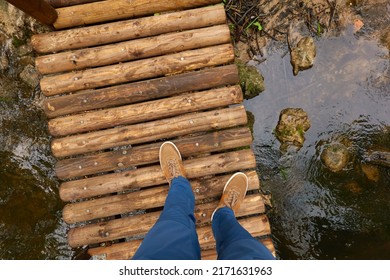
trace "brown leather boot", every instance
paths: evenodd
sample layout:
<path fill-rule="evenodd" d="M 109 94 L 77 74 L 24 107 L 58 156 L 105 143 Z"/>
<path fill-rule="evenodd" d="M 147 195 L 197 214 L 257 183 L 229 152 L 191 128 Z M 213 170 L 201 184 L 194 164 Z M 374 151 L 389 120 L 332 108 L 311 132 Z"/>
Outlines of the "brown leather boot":
<path fill-rule="evenodd" d="M 217 210 L 224 207 L 228 207 L 232 209 L 234 213 L 238 210 L 246 194 L 248 187 L 248 179 L 247 175 L 241 172 L 237 172 L 231 176 L 225 185 L 222 196 L 219 203 L 213 213 L 211 217 L 211 221 L 213 220 L 213 216 Z"/>
<path fill-rule="evenodd" d="M 159 153 L 160 165 L 164 175 L 169 183 L 170 184 L 173 178 L 181 176 L 183 177 L 187 176 L 183 167 L 181 154 L 176 146 L 171 142 L 167 141 L 161 145 Z"/>

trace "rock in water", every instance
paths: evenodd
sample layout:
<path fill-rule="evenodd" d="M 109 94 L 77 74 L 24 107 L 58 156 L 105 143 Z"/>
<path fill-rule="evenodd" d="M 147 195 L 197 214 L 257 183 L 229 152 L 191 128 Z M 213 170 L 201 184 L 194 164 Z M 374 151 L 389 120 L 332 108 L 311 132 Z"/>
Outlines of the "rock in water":
<path fill-rule="evenodd" d="M 380 178 L 380 173 L 378 167 L 373 165 L 367 164 L 363 164 L 361 165 L 362 171 L 370 181 L 378 182 Z"/>
<path fill-rule="evenodd" d="M 305 139 L 304 134 L 310 127 L 310 121 L 306 113 L 303 109 L 299 108 L 288 108 L 281 111 L 278 124 L 275 130 L 275 134 L 277 138 L 281 143 L 283 149 L 289 145 L 293 145 L 299 148 L 303 145 Z"/>
<path fill-rule="evenodd" d="M 336 143 L 331 143 L 325 146 L 322 152 L 320 157 L 323 164 L 329 169 L 333 172 L 337 172 L 343 170 L 341 169 L 345 168 L 349 161 L 349 154 L 348 150 L 343 144 L 335 142 Z"/>
<path fill-rule="evenodd" d="M 313 38 L 309 37 L 304 37 L 298 42 L 297 46 L 291 49 L 291 63 L 293 67 L 293 71 L 294 75 L 297 75 L 299 71 L 307 69 L 312 67 L 314 62 L 314 59 L 316 55 L 316 47 Z"/>
<path fill-rule="evenodd" d="M 244 98 L 246 99 L 250 99 L 260 94 L 260 92 L 264 91 L 264 79 L 260 72 L 259 72 L 255 66 L 245 64 L 244 62 L 237 60 L 236 63 L 239 72 L 240 82 L 242 88 L 244 93 Z"/>

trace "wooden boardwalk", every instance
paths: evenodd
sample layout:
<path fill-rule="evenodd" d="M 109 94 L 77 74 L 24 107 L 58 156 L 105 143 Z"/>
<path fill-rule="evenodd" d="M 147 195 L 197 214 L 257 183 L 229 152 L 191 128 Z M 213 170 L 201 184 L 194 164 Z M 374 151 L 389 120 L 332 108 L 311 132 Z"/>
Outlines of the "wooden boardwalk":
<path fill-rule="evenodd" d="M 53 138 L 51 148 L 57 160 L 56 175 L 63 181 L 60 187 L 60 198 L 68 203 L 63 209 L 63 218 L 71 227 L 68 233 L 69 244 L 73 247 L 89 245 L 89 255 L 112 259 L 127 259 L 132 257 L 144 236 L 157 220 L 163 207 L 168 188 L 158 162 L 159 145 L 167 139 L 176 143 L 184 158 L 184 165 L 196 197 L 196 210 L 197 228 L 203 259 L 216 259 L 215 244 L 209 219 L 221 195 L 223 186 L 232 173 L 243 170 L 250 177 L 249 192 L 237 216 L 240 222 L 253 236 L 258 237 L 274 253 L 274 248 L 270 237 L 270 227 L 261 195 L 254 154 L 250 148 L 252 136 L 247 124 L 247 117 L 234 59 L 234 51 L 224 9 L 219 0 L 192 0 L 130 1 L 126 0 L 86 1 L 77 0 L 68 2 L 93 2 L 57 8 L 58 17 L 54 25 L 57 31 L 32 36 L 32 45 L 40 55 L 36 60 L 36 68 L 43 75 L 40 85 L 45 98 L 44 109 L 48 118 L 48 129 Z"/>

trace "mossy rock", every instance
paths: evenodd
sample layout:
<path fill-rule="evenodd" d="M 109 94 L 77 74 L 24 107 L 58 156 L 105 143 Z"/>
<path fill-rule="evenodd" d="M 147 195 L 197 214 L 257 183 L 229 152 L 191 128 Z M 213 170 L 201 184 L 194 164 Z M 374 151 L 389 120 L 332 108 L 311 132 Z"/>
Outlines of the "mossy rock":
<path fill-rule="evenodd" d="M 349 161 L 349 154 L 348 150 L 343 144 L 335 142 L 336 143 L 331 143 L 325 146 L 321 154 L 320 158 L 322 162 L 327 168 L 333 172 L 338 172 L 345 168 L 347 165 Z"/>
<path fill-rule="evenodd" d="M 275 130 L 275 134 L 276 138 L 280 141 L 283 146 L 291 144 L 300 148 L 303 144 L 305 139 L 304 134 L 309 129 L 311 125 L 306 112 L 300 108 L 288 108 L 281 111 L 278 124 Z"/>
<path fill-rule="evenodd" d="M 243 90 L 245 99 L 250 99 L 260 94 L 260 92 L 264 91 L 265 87 L 264 86 L 264 79 L 260 72 L 259 72 L 255 66 L 248 65 L 243 62 L 239 60 L 236 60 L 235 64 L 237 65 L 239 73 L 240 80 L 240 84 Z"/>
<path fill-rule="evenodd" d="M 252 139 L 253 137 L 254 132 L 254 128 L 255 116 L 250 111 L 246 111 L 247 115 L 247 125 L 250 130 L 252 134 Z"/>
<path fill-rule="evenodd" d="M 25 44 L 26 44 L 27 41 L 26 38 L 20 39 L 16 37 L 13 37 L 12 40 L 12 45 L 16 48 L 18 48 Z"/>

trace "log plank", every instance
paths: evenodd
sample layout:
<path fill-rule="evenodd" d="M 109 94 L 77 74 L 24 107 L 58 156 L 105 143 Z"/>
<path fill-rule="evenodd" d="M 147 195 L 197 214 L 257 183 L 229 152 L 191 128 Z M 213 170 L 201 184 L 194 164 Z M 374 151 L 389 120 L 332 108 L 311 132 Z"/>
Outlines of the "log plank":
<path fill-rule="evenodd" d="M 56 8 L 61 7 L 65 7 L 69 6 L 82 4 L 94 2 L 100 1 L 104 1 L 102 0 L 45 0 L 48 2 L 54 7 Z"/>
<path fill-rule="evenodd" d="M 89 198 L 114 193 L 164 184 L 166 180 L 161 170 L 160 165 L 156 165 L 127 171 L 72 181 L 64 182 L 60 185 L 59 196 L 64 201 L 71 201 L 79 199 Z M 256 167 L 256 163 L 254 155 L 251 150 L 241 150 L 234 152 L 230 152 L 183 161 L 184 167 L 187 173 L 187 178 L 191 179 L 205 176 L 250 169 Z"/>
<path fill-rule="evenodd" d="M 207 47 L 215 45 L 230 43 L 230 32 L 227 24 L 200 29 L 180 32 L 151 37 L 114 44 L 91 48 L 37 57 L 35 63 L 37 70 L 42 74 L 51 74 L 69 71 L 82 70 L 88 68 L 110 65 L 117 63 L 152 57 L 194 49 Z"/>
<path fill-rule="evenodd" d="M 59 179 L 66 179 L 85 176 L 110 171 L 154 163 L 159 161 L 159 150 L 162 142 L 157 143 L 147 144 L 124 149 L 100 153 L 73 158 L 65 159 L 58 161 L 55 168 L 56 174 Z M 214 152 L 236 148 L 244 146 L 249 146 L 252 142 L 252 136 L 248 127 L 240 127 L 224 130 L 216 131 L 198 136 L 184 137 L 176 140 L 172 140 L 181 152 L 182 156 L 186 157 L 206 153 Z"/>
<path fill-rule="evenodd" d="M 22 0 L 5 0 L 14 6 L 21 10 L 30 16 L 36 19 L 42 23 L 47 25 L 51 25 L 57 20 L 58 16 L 58 14 L 56 10 L 48 3 L 44 0 L 32 0 L 28 1 Z"/>
<path fill-rule="evenodd" d="M 53 119 L 48 122 L 49 133 L 53 136 L 57 137 L 98 130 L 123 125 L 133 124 L 160 119 L 177 115 L 216 108 L 240 103 L 244 100 L 240 85 L 210 90 L 209 91 L 189 93 L 173 97 L 152 101 L 91 112 L 69 116 L 61 117 Z"/>
<path fill-rule="evenodd" d="M 58 96 L 45 99 L 43 105 L 46 115 L 50 118 L 90 110 L 129 104 L 171 96 L 186 92 L 210 89 L 216 87 L 238 84 L 239 80 L 238 71 L 236 65 L 227 65 L 198 71 L 169 76 L 155 79 L 104 88 L 96 90 L 92 89 L 72 94 L 73 95 Z"/>
<path fill-rule="evenodd" d="M 92 248 L 87 251 L 91 255 L 105 255 L 107 259 L 130 259 L 134 255 L 140 244 L 142 240 L 133 240 L 128 242 L 123 243 L 114 244 L 108 247 L 102 247 Z M 252 236 L 256 237 L 268 235 L 271 233 L 270 226 L 267 218 L 265 215 L 261 215 L 248 218 L 240 219 L 238 221 Z M 215 240 L 212 231 L 211 226 L 198 227 L 197 230 L 200 245 L 202 250 L 208 250 L 215 247 Z"/>
<path fill-rule="evenodd" d="M 68 242 L 71 247 L 77 247 L 85 245 L 95 244 L 107 241 L 136 236 L 145 235 L 152 227 L 160 216 L 162 211 L 158 211 L 145 214 L 137 215 L 132 216 L 100 223 L 87 225 L 82 227 L 76 227 L 69 230 L 68 235 Z M 238 217 L 246 216 L 256 214 L 264 213 L 265 207 L 261 197 L 258 193 L 246 196 L 240 208 L 235 215 Z M 202 224 L 209 223 L 213 212 L 217 206 L 218 202 L 217 200 L 212 202 L 199 205 L 196 206 L 195 212 L 196 224 Z"/>
<path fill-rule="evenodd" d="M 220 3 L 220 0 L 161 0 L 157 1 L 151 0 L 139 0 L 135 1 L 121 0 L 108 0 L 103 2 L 97 2 L 81 5 L 60 8 L 56 9 L 58 16 L 57 20 L 53 24 L 56 29 L 60 29 L 103 22 L 136 17 L 139 17 L 167 11 L 187 9 Z"/>
<path fill-rule="evenodd" d="M 140 60 L 114 65 L 101 67 L 57 75 L 43 77 L 40 82 L 41 90 L 45 96 L 52 96 L 58 94 L 77 91 L 80 90 L 107 86 L 151 78 L 214 66 L 232 62 L 234 59 L 233 45 L 229 44 L 215 46 L 186 51 L 168 55 Z"/>
<path fill-rule="evenodd" d="M 244 106 L 240 105 L 230 108 L 210 111 L 193 113 L 166 119 L 158 120 L 140 124 L 131 125 L 77 135 L 54 139 L 51 144 L 51 149 L 55 157 L 63 157 L 96 151 L 111 148 L 148 142 L 165 138 L 169 138 L 192 133 L 232 127 L 246 124 L 247 120 L 247 116 Z"/>
<path fill-rule="evenodd" d="M 184 30 L 188 30 L 211 26 L 226 23 L 226 15 L 223 5 L 216 5 L 214 6 L 204 7 L 195 9 L 170 13 L 136 19 L 98 25 L 40 34 L 36 34 L 31 37 L 31 43 L 35 51 L 39 53 L 53 53 L 65 50 L 78 49 L 118 42 L 147 37 Z"/>
<path fill-rule="evenodd" d="M 68 204 L 63 208 L 63 217 L 65 222 L 69 224 L 102 218 L 139 210 L 144 210 L 163 206 L 169 189 L 167 183 L 166 185 L 129 193 L 110 196 L 74 203 Z M 223 175 L 205 179 L 195 179 L 190 181 L 196 201 L 198 202 L 207 199 L 216 198 L 220 196 L 223 190 L 225 184 L 231 175 Z M 260 186 L 258 177 L 255 171 L 247 171 L 248 181 L 248 191 L 254 190 L 258 190 Z"/>
<path fill-rule="evenodd" d="M 217 252 L 215 248 L 212 249 L 204 250 L 201 251 L 201 259 L 204 260 L 217 260 Z M 260 242 L 276 257 L 275 250 L 272 239 L 268 237 L 264 238 L 262 238 L 258 241 Z"/>

